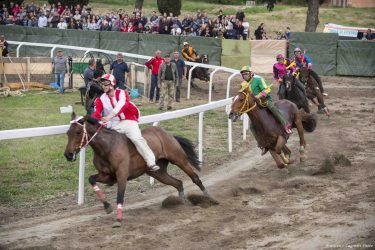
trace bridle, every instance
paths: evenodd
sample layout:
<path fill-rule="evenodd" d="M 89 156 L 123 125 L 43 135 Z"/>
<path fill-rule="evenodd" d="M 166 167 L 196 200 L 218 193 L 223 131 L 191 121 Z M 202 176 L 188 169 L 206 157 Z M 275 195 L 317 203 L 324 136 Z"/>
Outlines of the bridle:
<path fill-rule="evenodd" d="M 255 104 L 250 107 L 249 94 L 243 91 L 243 92 L 240 93 L 243 94 L 244 94 L 246 98 L 245 99 L 244 103 L 242 104 L 240 108 L 239 113 L 242 114 L 252 111 L 257 105 L 257 103 L 255 102 L 253 103 Z"/>
<path fill-rule="evenodd" d="M 94 134 L 89 140 L 88 135 L 86 128 L 86 124 L 84 123 L 82 124 L 78 122 L 82 119 L 84 118 L 82 116 L 75 119 L 70 122 L 72 124 L 76 124 L 82 127 L 83 128 L 83 132 L 81 140 L 79 149 L 85 148 L 97 135 L 102 128 L 103 128 L 103 124 L 101 124 Z M 85 142 L 86 140 L 86 144 Z"/>

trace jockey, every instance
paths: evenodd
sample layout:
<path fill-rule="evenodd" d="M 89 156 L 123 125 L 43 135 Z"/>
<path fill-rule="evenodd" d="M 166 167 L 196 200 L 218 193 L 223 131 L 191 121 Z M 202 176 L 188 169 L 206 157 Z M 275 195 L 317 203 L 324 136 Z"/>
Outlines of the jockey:
<path fill-rule="evenodd" d="M 255 98 L 259 100 L 264 98 L 268 101 L 264 102 L 260 102 L 263 104 L 269 109 L 274 116 L 280 123 L 283 127 L 285 131 L 288 135 L 292 133 L 291 124 L 287 121 L 285 119 L 277 108 L 273 104 L 272 99 L 270 94 L 271 90 L 271 86 L 265 79 L 260 76 L 256 75 L 251 71 L 250 66 L 243 66 L 240 72 L 244 81 L 241 84 L 241 91 L 247 88 L 250 88 L 251 92 L 254 94 Z"/>
<path fill-rule="evenodd" d="M 128 92 L 120 89 L 115 89 L 116 82 L 114 76 L 111 74 L 106 74 L 101 77 L 101 82 L 104 92 L 95 102 L 95 111 L 92 116 L 97 119 L 99 119 L 105 124 L 110 125 L 110 127 L 118 132 L 126 135 L 134 144 L 137 150 L 143 158 L 151 171 L 156 171 L 161 168 L 155 164 L 155 156 L 142 135 L 138 125 L 139 111 L 137 107 L 131 102 L 130 103 Z"/>
<path fill-rule="evenodd" d="M 304 64 L 306 64 L 308 67 L 310 71 L 311 76 L 317 81 L 319 88 L 322 94 L 326 96 L 329 94 L 325 93 L 324 92 L 324 88 L 323 90 L 322 82 L 320 78 L 315 71 L 312 70 L 312 61 L 304 52 L 302 55 L 302 52 L 300 48 L 295 48 L 294 52 L 294 56 L 290 64 L 291 65 L 297 68 L 297 70 Z"/>
<path fill-rule="evenodd" d="M 193 47 L 192 48 L 188 42 L 184 42 L 183 44 L 184 46 L 182 50 L 182 53 L 183 57 L 186 61 L 195 62 L 196 56 L 197 58 L 197 53 L 195 49 Z"/>
<path fill-rule="evenodd" d="M 289 69 L 295 77 L 296 71 L 294 66 L 291 63 L 288 67 L 286 66 L 287 62 L 282 54 L 278 54 L 276 57 L 277 62 L 273 65 L 273 72 L 276 83 L 280 84 L 278 93 L 279 99 L 285 99 L 285 88 L 284 81 L 284 77 L 288 72 Z M 300 81 L 295 81 L 297 87 L 304 93 L 305 93 L 305 89 L 304 87 Z"/>

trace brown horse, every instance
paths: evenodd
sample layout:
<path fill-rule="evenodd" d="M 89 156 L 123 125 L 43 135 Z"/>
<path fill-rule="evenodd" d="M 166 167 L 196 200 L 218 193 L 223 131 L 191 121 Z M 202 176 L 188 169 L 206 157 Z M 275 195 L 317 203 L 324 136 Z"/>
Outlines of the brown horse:
<path fill-rule="evenodd" d="M 301 81 L 302 82 L 306 84 L 306 95 L 312 102 L 318 106 L 318 111 L 321 113 L 325 113 L 329 118 L 330 114 L 329 111 L 324 102 L 323 96 L 320 90 L 318 82 L 317 82 L 311 74 L 310 70 L 307 65 L 306 66 L 305 64 L 301 66 L 300 71 L 300 77 L 299 77 Z M 318 101 L 318 103 L 317 104 L 314 98 L 316 97 Z"/>
<path fill-rule="evenodd" d="M 142 133 L 148 144 L 154 153 L 160 170 L 154 172 L 149 170 L 144 160 L 138 152 L 133 144 L 125 135 L 104 127 L 91 117 L 77 117 L 73 112 L 72 117 L 71 125 L 67 133 L 68 137 L 68 141 L 64 154 L 68 161 L 74 161 L 81 148 L 90 145 L 94 152 L 93 163 L 99 174 L 89 176 L 89 181 L 98 196 L 101 200 L 107 213 L 111 213 L 112 209 L 105 196 L 95 182 L 99 182 L 111 185 L 117 183 L 118 187 L 117 194 L 117 220 L 113 226 L 116 227 L 120 226 L 123 218 L 122 212 L 122 208 L 127 181 L 138 177 L 146 173 L 163 183 L 175 187 L 178 191 L 179 196 L 182 201 L 186 202 L 182 181 L 170 176 L 167 172 L 167 167 L 169 162 L 177 166 L 189 176 L 196 185 L 200 188 L 204 195 L 209 197 L 208 193 L 198 176 L 193 170 L 193 168 L 200 170 L 198 158 L 191 142 L 187 139 L 169 134 L 161 128 L 153 126 L 144 129 Z"/>
<path fill-rule="evenodd" d="M 282 168 L 286 167 L 291 162 L 290 158 L 291 152 L 286 145 L 288 138 L 288 136 L 280 124 L 268 109 L 262 108 L 262 104 L 265 100 L 260 101 L 256 99 L 252 92 L 247 88 L 234 97 L 229 116 L 232 121 L 236 121 L 241 114 L 247 113 L 251 121 L 251 129 L 257 141 L 259 146 L 269 150 L 277 165 L 277 167 Z M 286 120 L 295 128 L 297 128 L 300 140 L 300 161 L 304 161 L 304 149 L 306 145 L 304 137 L 304 131 L 311 132 L 315 130 L 316 124 L 316 117 L 312 114 L 307 114 L 302 111 L 299 111 L 296 105 L 286 99 L 275 102 L 274 104 L 281 112 Z"/>

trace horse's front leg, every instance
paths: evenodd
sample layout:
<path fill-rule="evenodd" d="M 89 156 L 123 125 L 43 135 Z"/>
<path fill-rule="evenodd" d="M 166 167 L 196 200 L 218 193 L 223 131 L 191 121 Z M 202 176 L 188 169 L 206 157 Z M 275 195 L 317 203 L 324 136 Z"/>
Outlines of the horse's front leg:
<path fill-rule="evenodd" d="M 117 194 L 117 218 L 116 216 L 117 221 L 113 224 L 113 227 L 120 227 L 123 219 L 123 209 L 124 197 L 127 181 L 128 176 L 127 171 L 123 170 L 128 168 L 120 167 L 119 168 L 119 169 L 116 173 L 118 187 Z"/>
<path fill-rule="evenodd" d="M 110 203 L 107 202 L 107 198 L 106 197 L 97 185 L 96 182 L 102 182 L 100 183 L 110 184 L 110 185 L 114 183 L 113 179 L 108 175 L 104 175 L 101 173 L 98 174 L 89 176 L 89 182 L 92 186 L 93 189 L 98 197 L 99 197 L 103 204 L 104 208 L 107 213 L 108 214 L 112 212 L 113 210 L 110 204 Z"/>

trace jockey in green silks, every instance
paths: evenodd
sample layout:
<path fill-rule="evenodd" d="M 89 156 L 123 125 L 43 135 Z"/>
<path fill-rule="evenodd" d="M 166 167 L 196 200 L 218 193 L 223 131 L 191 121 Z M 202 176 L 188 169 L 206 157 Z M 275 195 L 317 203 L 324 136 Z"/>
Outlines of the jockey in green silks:
<path fill-rule="evenodd" d="M 274 105 L 272 101 L 272 98 L 270 94 L 271 90 L 271 86 L 265 79 L 260 76 L 254 74 L 251 70 L 250 66 L 243 66 L 240 72 L 244 81 L 241 84 L 241 92 L 248 87 L 254 95 L 256 99 L 260 100 L 261 103 L 263 107 L 267 107 L 283 127 L 285 131 L 288 135 L 292 133 L 291 124 L 287 121 L 285 119 L 280 112 Z M 267 102 L 263 102 L 261 99 L 265 98 Z"/>

